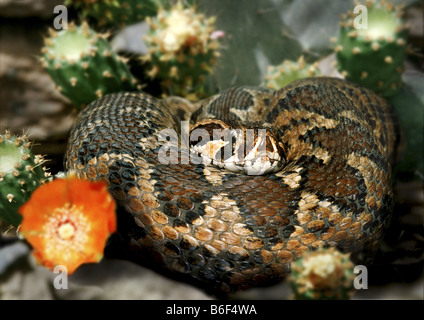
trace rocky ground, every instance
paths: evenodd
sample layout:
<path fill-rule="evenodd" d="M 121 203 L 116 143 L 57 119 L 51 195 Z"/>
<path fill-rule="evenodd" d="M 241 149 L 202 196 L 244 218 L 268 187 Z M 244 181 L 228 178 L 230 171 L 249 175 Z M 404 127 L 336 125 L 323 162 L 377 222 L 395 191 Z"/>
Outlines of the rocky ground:
<path fill-rule="evenodd" d="M 47 165 L 53 173 L 63 170 L 63 156 L 69 132 L 77 112 L 70 103 L 54 89 L 54 84 L 46 72 L 42 69 L 38 59 L 43 42 L 42 35 L 51 22 L 53 6 L 63 2 L 58 0 L 42 1 L 14 1 L 0 0 L 0 133 L 8 129 L 15 133 L 29 132 L 31 139 L 35 140 L 34 153 L 47 155 L 50 160 Z M 67 290 L 54 288 L 54 280 L 57 275 L 40 266 L 36 266 L 27 246 L 20 242 L 8 243 L 13 240 L 14 231 L 0 225 L 3 240 L 0 241 L 0 299 L 215 299 L 198 289 L 166 278 L 150 270 L 126 261 L 104 259 L 100 264 L 83 266 L 69 278 L 69 286 Z M 402 182 L 397 185 L 398 196 L 396 210 L 399 215 L 397 223 L 392 229 L 392 236 L 387 238 L 379 254 L 380 262 L 370 269 L 370 274 L 375 276 L 368 290 L 361 290 L 356 294 L 355 299 L 424 299 L 424 188 L 421 182 Z M 230 296 L 231 299 L 290 299 L 290 290 L 285 282 L 274 287 L 251 290 Z M 422 23 L 423 11 L 422 7 L 410 15 L 413 22 L 417 24 L 417 38 L 423 39 Z M 331 59 L 324 67 L 331 65 Z"/>

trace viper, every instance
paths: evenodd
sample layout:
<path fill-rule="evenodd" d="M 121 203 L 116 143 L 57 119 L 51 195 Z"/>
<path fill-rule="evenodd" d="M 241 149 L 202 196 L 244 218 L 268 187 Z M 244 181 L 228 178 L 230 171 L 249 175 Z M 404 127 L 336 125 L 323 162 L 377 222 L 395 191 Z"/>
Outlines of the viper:
<path fill-rule="evenodd" d="M 77 173 L 81 178 L 107 181 L 110 191 L 119 206 L 118 224 L 120 248 L 137 260 L 147 260 L 154 266 L 195 284 L 223 292 L 227 292 L 279 282 L 290 272 L 290 263 L 308 251 L 323 247 L 334 247 L 365 260 L 372 257 L 391 218 L 393 206 L 392 166 L 397 156 L 400 134 L 395 112 L 387 101 L 370 91 L 341 79 L 320 77 L 298 80 L 277 91 L 256 87 L 233 87 L 195 103 L 176 97 L 159 99 L 142 92 L 124 92 L 107 95 L 93 102 L 81 111 L 70 136 L 66 156 L 66 169 Z"/>

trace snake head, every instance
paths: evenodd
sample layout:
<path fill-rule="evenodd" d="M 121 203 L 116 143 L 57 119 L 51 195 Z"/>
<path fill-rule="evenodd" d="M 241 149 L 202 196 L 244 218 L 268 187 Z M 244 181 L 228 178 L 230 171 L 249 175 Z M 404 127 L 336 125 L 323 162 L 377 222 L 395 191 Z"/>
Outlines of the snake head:
<path fill-rule="evenodd" d="M 192 128 L 190 132 L 190 149 L 193 162 L 201 163 L 205 165 L 213 165 L 234 172 L 239 172 L 251 175 L 263 175 L 272 172 L 279 171 L 283 166 L 285 162 L 284 154 L 282 149 L 278 143 L 269 124 L 246 123 L 234 121 L 230 123 L 215 119 L 208 119 L 197 122 Z"/>

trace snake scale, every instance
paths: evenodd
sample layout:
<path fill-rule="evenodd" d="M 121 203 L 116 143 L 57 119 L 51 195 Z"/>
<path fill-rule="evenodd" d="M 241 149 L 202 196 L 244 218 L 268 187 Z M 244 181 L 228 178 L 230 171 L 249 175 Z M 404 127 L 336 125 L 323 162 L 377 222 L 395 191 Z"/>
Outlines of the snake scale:
<path fill-rule="evenodd" d="M 157 99 L 145 93 L 117 93 L 102 97 L 83 109 L 71 133 L 66 154 L 66 169 L 75 171 L 81 177 L 93 180 L 101 179 L 106 181 L 121 210 L 118 226 L 121 241 L 128 252 L 136 257 L 149 254 L 149 262 L 196 284 L 222 292 L 226 292 L 279 282 L 289 271 L 291 262 L 308 250 L 334 245 L 343 251 L 369 256 L 375 251 L 385 228 L 390 220 L 393 203 L 391 172 L 400 135 L 395 114 L 388 102 L 370 91 L 340 79 L 323 77 L 299 80 L 277 91 L 256 87 L 233 87 L 197 103 L 191 115 L 188 110 L 189 102 L 182 99 Z M 227 141 L 212 136 L 213 129 L 238 131 Z M 192 133 L 195 128 L 212 135 L 210 141 L 202 138 L 192 141 Z M 184 141 L 181 119 L 190 121 L 190 142 Z M 163 128 L 176 133 L 179 140 L 161 137 Z M 247 134 L 247 128 L 254 128 L 250 143 L 240 142 Z M 162 161 L 159 155 L 177 155 L 176 161 Z M 197 155 L 201 162 L 187 161 L 189 155 Z M 224 145 L 233 146 L 230 156 L 223 151 Z M 259 152 L 259 146 L 266 146 L 266 152 Z"/>

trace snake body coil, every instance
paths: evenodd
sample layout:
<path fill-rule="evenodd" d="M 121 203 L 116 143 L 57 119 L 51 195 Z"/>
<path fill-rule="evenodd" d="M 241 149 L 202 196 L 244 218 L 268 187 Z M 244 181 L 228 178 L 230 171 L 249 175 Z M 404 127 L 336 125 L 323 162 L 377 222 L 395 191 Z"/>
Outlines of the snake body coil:
<path fill-rule="evenodd" d="M 164 128 L 180 134 L 182 128 L 179 115 L 188 113 L 171 111 L 179 108 L 166 99 L 160 100 L 143 93 L 121 93 L 108 95 L 94 102 L 82 111 L 70 137 L 67 153 L 67 168 L 88 179 L 103 179 L 109 183 L 111 193 L 125 213 L 118 224 L 122 240 L 133 255 L 148 248 L 155 263 L 205 286 L 226 292 L 279 281 L 287 274 L 291 262 L 305 251 L 324 246 L 335 246 L 346 252 L 371 252 L 375 250 L 392 211 L 391 164 L 394 160 L 399 133 L 394 114 L 388 102 L 369 91 L 339 79 L 327 78 L 313 78 L 297 81 L 278 91 L 249 87 L 236 87 L 200 102 L 191 119 L 191 129 L 201 127 L 207 131 L 219 127 L 266 129 L 271 135 L 263 141 L 279 152 L 270 157 L 271 171 L 252 175 L 243 171 L 248 162 L 239 158 L 241 171 L 216 165 L 214 161 L 195 163 L 185 161 L 188 151 L 180 147 L 184 139 L 180 136 L 177 144 L 159 137 Z M 161 161 L 159 156 L 165 145 L 169 154 L 176 152 L 178 161 Z M 217 144 L 210 144 L 207 149 L 214 158 Z"/>

